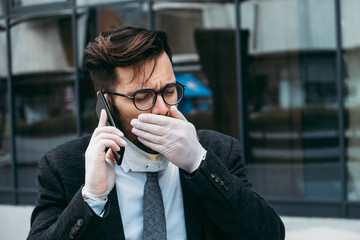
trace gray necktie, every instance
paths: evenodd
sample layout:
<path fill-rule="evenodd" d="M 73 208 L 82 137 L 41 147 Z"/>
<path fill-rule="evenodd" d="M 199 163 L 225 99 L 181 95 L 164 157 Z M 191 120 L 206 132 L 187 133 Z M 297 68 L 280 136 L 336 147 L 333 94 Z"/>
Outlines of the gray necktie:
<path fill-rule="evenodd" d="M 146 172 L 147 180 L 145 184 L 144 190 L 143 205 L 143 215 L 144 219 L 143 224 L 143 240 L 165 240 L 167 239 L 165 214 L 162 196 L 159 184 L 158 177 L 158 172 Z"/>

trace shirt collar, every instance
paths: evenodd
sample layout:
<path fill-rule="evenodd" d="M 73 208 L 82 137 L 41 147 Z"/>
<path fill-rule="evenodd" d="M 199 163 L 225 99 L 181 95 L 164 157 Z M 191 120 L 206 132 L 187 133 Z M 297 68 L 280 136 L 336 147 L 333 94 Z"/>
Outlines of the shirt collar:
<path fill-rule="evenodd" d="M 138 147 L 124 136 L 124 140 L 126 141 L 127 145 L 125 149 L 123 160 L 121 166 L 124 172 L 128 172 L 131 170 L 135 172 L 160 171 L 168 167 L 168 161 L 163 155 L 159 154 L 151 154 L 144 151 Z"/>

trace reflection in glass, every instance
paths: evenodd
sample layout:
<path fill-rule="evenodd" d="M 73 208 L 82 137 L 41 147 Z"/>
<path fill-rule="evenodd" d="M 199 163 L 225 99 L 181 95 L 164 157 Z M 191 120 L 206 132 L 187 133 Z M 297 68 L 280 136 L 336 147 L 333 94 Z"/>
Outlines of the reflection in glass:
<path fill-rule="evenodd" d="M 7 65 L 7 55 L 5 30 L 1 30 L 1 29 L 5 29 L 5 25 L 5 21 L 0 21 L 0 26 L 3 26 L 4 28 L 0 28 L 0 51 L 0 52 L 4 54 L 0 54 L 0 187 L 12 187 L 13 185 L 12 167 L 11 148 L 11 136 L 10 123 L 8 95 Z M 3 202 L 3 198 L 0 196 L 0 202 Z"/>
<path fill-rule="evenodd" d="M 348 199 L 352 201 L 360 201 L 360 133 L 360 98 L 359 100 L 360 92 L 360 29 L 358 28 L 358 24 L 360 17 L 358 13 L 360 10 L 360 2 L 355 0 L 351 1 L 341 1 L 341 17 L 342 29 L 343 49 L 343 53 L 345 77 L 346 93 L 345 104 L 347 116 L 346 131 L 348 179 Z"/>
<path fill-rule="evenodd" d="M 73 54 L 71 24 L 71 15 L 62 15 L 62 16 L 26 21 L 14 21 L 11 29 L 13 74 L 12 78 L 15 122 L 18 181 L 19 187 L 35 187 L 35 179 L 37 171 L 37 163 L 42 154 L 71 138 L 76 137 L 75 101 L 73 71 Z"/>
<path fill-rule="evenodd" d="M 2 79 L 6 79 L 8 74 L 7 55 L 7 51 L 6 32 L 6 25 L 5 20 L 0 20 L 0 61 L 0 76 Z"/>
<path fill-rule="evenodd" d="M 56 18 L 50 18 L 41 20 L 21 22 L 17 20 L 13 20 L 13 26 L 11 30 L 12 42 L 13 66 L 13 74 L 17 75 L 24 74 L 28 74 L 42 72 L 50 72 L 61 71 L 68 72 L 72 71 L 73 61 L 71 22 L 71 17 L 67 15 Z"/>
<path fill-rule="evenodd" d="M 111 28 L 116 26 L 129 25 L 148 28 L 149 26 L 147 21 L 148 17 L 148 8 L 142 4 L 136 3 L 132 3 L 130 4 L 124 4 L 119 8 L 90 8 L 86 10 L 79 10 L 78 15 L 78 35 L 79 61 L 78 65 L 80 74 L 80 88 L 81 94 L 80 101 L 81 117 L 83 133 L 91 133 L 95 128 L 97 126 L 98 120 L 94 111 L 96 99 L 96 95 L 94 90 L 93 85 L 87 70 L 83 67 L 83 51 L 88 42 L 94 40 L 97 35 L 101 32 L 107 31 Z"/>
<path fill-rule="evenodd" d="M 5 15 L 6 11 L 6 5 L 7 7 L 6 2 L 8 1 L 4 0 L 0 0 L 0 16 L 1 16 Z"/>
<path fill-rule="evenodd" d="M 83 6 L 84 5 L 94 5 L 99 4 L 99 0 L 78 0 L 76 1 L 77 5 Z M 102 0 L 101 3 L 113 3 L 118 2 L 125 1 L 127 0 Z"/>
<path fill-rule="evenodd" d="M 249 53 L 244 59 L 245 65 L 242 69 L 249 69 L 245 76 L 244 95 L 248 119 L 246 125 L 247 161 L 249 165 L 249 173 L 257 191 L 266 196 L 281 196 L 310 199 L 341 199 L 340 181 L 341 177 L 339 156 L 336 78 L 336 64 L 334 1 L 283 1 L 246 1 L 241 4 L 242 20 L 242 30 L 249 30 L 249 37 L 243 40 L 249 43 L 248 48 L 241 51 Z"/>
<path fill-rule="evenodd" d="M 13 6 L 21 6 L 23 7 L 35 5 L 47 4 L 59 2 L 65 2 L 68 0 L 13 0 Z"/>
<path fill-rule="evenodd" d="M 170 46 L 173 52 L 173 56 L 174 70 L 178 81 L 187 87 L 185 93 L 184 99 L 179 103 L 179 108 L 186 116 L 189 121 L 193 123 L 199 129 L 214 129 L 233 136 L 237 136 L 237 128 L 238 124 L 237 115 L 237 98 L 235 56 L 235 44 L 234 17 L 233 4 L 225 4 L 201 3 L 201 4 L 189 3 L 155 2 L 153 6 L 155 25 L 155 29 L 162 30 L 167 33 Z"/>

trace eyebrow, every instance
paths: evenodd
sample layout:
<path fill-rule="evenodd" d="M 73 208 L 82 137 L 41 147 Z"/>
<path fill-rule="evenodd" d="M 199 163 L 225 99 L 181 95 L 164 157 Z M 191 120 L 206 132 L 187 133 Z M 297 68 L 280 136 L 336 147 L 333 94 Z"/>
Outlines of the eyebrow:
<path fill-rule="evenodd" d="M 142 90 L 145 90 L 150 89 L 154 91 L 156 91 L 150 88 L 143 88 L 138 90 L 133 91 L 128 94 L 126 94 L 124 95 L 132 96 L 136 93 Z M 164 89 L 170 85 L 172 85 L 177 83 L 176 79 L 174 82 L 170 83 L 169 83 L 163 87 L 160 91 Z"/>

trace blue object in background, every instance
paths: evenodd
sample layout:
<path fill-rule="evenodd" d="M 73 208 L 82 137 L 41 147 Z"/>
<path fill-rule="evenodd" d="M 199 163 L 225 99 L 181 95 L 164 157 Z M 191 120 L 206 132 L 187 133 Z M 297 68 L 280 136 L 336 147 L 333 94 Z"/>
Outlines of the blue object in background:
<path fill-rule="evenodd" d="M 212 95 L 212 91 L 197 80 L 194 74 L 183 73 L 181 74 L 176 74 L 175 76 L 177 81 L 186 87 L 184 96 L 183 100 L 179 103 L 179 110 L 185 114 L 189 114 L 199 112 L 209 111 L 210 109 L 211 99 Z"/>
<path fill-rule="evenodd" d="M 212 95 L 212 91 L 197 80 L 194 74 L 190 74 L 186 73 L 187 74 L 181 73 L 183 74 L 175 74 L 176 80 L 180 83 L 187 87 L 186 88 L 184 98 L 190 97 L 211 97 Z"/>

